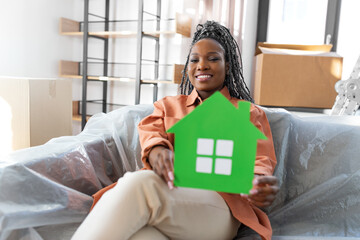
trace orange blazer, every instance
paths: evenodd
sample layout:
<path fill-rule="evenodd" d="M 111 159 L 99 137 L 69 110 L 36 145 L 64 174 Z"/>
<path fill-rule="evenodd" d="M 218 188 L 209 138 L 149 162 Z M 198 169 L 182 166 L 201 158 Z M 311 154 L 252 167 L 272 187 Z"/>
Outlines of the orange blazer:
<path fill-rule="evenodd" d="M 152 148 L 159 145 L 166 146 L 173 151 L 174 135 L 165 131 L 197 107 L 202 101 L 195 89 L 190 95 L 182 95 L 166 97 L 154 103 L 154 112 L 142 120 L 138 126 L 139 137 L 142 150 L 142 160 L 145 169 L 152 169 L 147 159 Z M 233 194 L 218 192 L 226 202 L 235 218 L 258 233 L 264 239 L 271 240 L 272 232 L 270 221 L 264 212 L 250 203 L 247 199 L 238 194 Z M 260 108 L 252 104 L 250 111 L 250 120 L 256 127 L 266 135 L 267 140 L 258 140 L 254 173 L 260 175 L 272 175 L 276 164 L 276 160 L 271 131 L 266 115 Z M 220 91 L 236 108 L 239 99 L 231 97 L 227 88 L 225 87 Z M 113 187 L 116 183 L 101 190 L 94 195 L 94 206 L 104 192 Z"/>

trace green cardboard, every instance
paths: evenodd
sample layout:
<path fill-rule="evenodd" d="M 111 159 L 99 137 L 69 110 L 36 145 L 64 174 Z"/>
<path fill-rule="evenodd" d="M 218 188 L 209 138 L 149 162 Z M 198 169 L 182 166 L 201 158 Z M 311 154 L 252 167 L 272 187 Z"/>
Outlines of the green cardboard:
<path fill-rule="evenodd" d="M 254 126 L 250 120 L 250 103 L 245 101 L 238 101 L 238 109 L 219 92 L 216 92 L 191 112 L 166 131 L 175 134 L 174 171 L 175 178 L 174 185 L 177 186 L 195 188 L 212 190 L 220 192 L 249 194 L 252 187 L 257 144 L 257 139 L 266 139 L 266 136 Z"/>

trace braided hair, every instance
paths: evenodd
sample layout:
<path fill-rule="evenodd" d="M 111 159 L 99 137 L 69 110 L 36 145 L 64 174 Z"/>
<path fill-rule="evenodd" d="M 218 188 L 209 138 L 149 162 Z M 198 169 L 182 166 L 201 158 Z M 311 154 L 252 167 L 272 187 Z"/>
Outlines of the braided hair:
<path fill-rule="evenodd" d="M 199 40 L 208 38 L 212 39 L 216 41 L 221 45 L 224 50 L 225 59 L 229 64 L 229 71 L 226 75 L 225 79 L 224 84 L 229 90 L 230 96 L 252 102 L 254 102 L 250 94 L 250 92 L 244 80 L 242 63 L 240 51 L 237 43 L 227 28 L 214 21 L 208 21 L 203 24 L 198 24 L 191 45 L 191 49 Z M 192 91 L 194 87 L 190 82 L 189 77 L 187 73 L 187 69 L 189 61 L 190 52 L 189 51 L 184 69 L 182 72 L 182 80 L 180 86 L 180 93 L 185 95 L 189 95 Z"/>

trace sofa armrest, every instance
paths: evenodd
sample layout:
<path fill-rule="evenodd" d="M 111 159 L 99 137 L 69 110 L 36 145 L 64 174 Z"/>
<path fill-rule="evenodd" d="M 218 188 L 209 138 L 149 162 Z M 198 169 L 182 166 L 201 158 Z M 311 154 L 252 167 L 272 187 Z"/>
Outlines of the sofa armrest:
<path fill-rule="evenodd" d="M 278 163 L 274 174 L 279 178 L 280 190 L 272 206 L 267 209 L 273 228 L 274 236 L 346 236 L 350 237 L 360 236 L 360 223 L 359 219 L 360 213 L 360 187 L 358 183 L 360 178 L 360 116 L 334 116 L 298 117 L 284 110 L 264 109 L 269 120 L 272 131 Z"/>

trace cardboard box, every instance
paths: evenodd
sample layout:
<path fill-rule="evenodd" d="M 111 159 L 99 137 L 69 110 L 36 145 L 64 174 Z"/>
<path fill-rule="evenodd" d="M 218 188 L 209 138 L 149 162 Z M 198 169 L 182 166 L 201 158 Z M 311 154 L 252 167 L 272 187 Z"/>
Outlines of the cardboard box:
<path fill-rule="evenodd" d="M 0 77 L 0 143 L 0 152 L 2 153 L 43 144 L 52 138 L 61 136 L 72 135 L 72 83 L 70 79 L 63 80 L 57 79 L 39 79 Z"/>
<path fill-rule="evenodd" d="M 295 45 L 277 44 L 259 43 L 256 52 L 255 72 L 253 80 L 253 95 L 256 104 L 267 106 L 292 107 L 325 108 L 332 108 L 337 94 L 334 87 L 336 82 L 341 79 L 343 58 L 333 52 L 330 52 L 332 45 Z"/>

